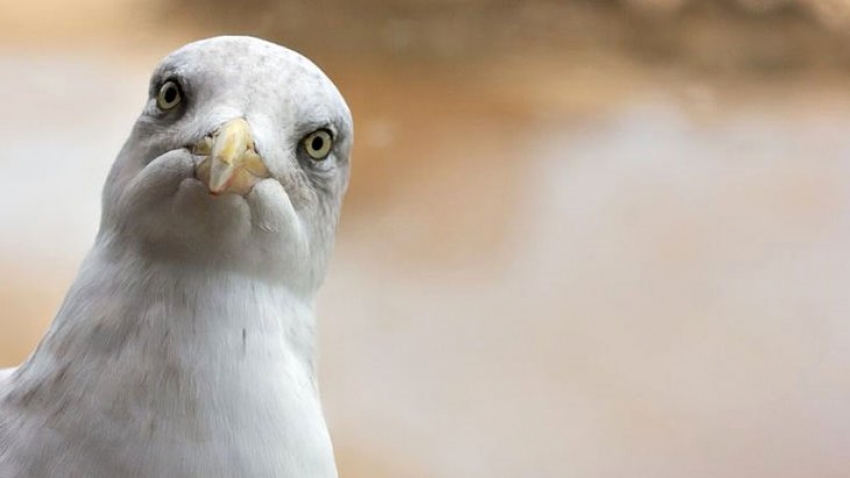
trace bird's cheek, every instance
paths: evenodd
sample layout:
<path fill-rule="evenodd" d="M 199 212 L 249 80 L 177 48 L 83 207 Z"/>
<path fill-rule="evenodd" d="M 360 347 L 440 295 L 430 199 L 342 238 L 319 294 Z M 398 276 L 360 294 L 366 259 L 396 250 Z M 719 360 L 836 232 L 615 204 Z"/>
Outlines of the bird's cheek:
<path fill-rule="evenodd" d="M 307 222 L 295 208 L 282 184 L 277 179 L 266 179 L 257 184 L 252 191 L 246 198 L 251 211 L 251 219 L 254 231 L 258 238 L 267 243 L 275 250 L 282 252 L 289 257 L 288 262 L 299 262 L 307 256 L 309 249 L 309 232 L 307 228 Z"/>

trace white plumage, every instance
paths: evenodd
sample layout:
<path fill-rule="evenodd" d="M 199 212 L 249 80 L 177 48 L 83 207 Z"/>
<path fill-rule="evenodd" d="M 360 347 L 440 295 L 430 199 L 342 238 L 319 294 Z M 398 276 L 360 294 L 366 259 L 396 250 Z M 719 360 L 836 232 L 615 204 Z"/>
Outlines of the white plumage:
<path fill-rule="evenodd" d="M 47 334 L 29 359 L 8 377 L 0 370 L 0 477 L 336 477 L 333 453 L 319 400 L 314 369 L 314 299 L 325 273 L 348 175 L 353 130 L 350 113 L 338 90 L 310 60 L 282 47 L 249 37 L 219 37 L 188 45 L 166 57 L 153 74 L 149 100 L 111 171 L 103 192 L 103 213 L 99 233 Z"/>

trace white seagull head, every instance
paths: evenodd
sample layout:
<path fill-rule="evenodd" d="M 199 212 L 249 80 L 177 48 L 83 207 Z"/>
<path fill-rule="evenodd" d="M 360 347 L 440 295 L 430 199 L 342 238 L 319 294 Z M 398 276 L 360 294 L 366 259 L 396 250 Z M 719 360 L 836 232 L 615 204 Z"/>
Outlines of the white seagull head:
<path fill-rule="evenodd" d="M 302 55 L 275 44 L 249 37 L 216 37 L 187 45 L 164 58 L 151 77 L 148 101 L 112 168 L 103 193 L 103 215 L 98 241 L 130 245 L 133 253 L 144 254 L 146 259 L 178 261 L 188 266 L 264 275 L 311 296 L 321 283 L 332 247 L 343 195 L 348 184 L 353 125 L 350 110 L 336 87 L 316 65 Z"/>

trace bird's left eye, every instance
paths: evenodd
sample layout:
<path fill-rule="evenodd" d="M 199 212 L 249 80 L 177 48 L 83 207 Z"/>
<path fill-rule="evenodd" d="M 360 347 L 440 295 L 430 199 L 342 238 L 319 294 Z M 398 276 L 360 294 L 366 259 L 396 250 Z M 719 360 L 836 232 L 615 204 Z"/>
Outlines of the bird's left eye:
<path fill-rule="evenodd" d="M 320 129 L 306 136 L 303 140 L 304 149 L 311 158 L 316 161 L 321 161 L 327 158 L 332 148 L 333 143 L 333 139 L 329 131 L 324 129 Z"/>
<path fill-rule="evenodd" d="M 179 86 L 175 81 L 171 80 L 165 82 L 161 87 L 157 96 L 157 106 L 162 110 L 168 110 L 172 109 L 178 105 L 182 99 L 182 94 Z"/>

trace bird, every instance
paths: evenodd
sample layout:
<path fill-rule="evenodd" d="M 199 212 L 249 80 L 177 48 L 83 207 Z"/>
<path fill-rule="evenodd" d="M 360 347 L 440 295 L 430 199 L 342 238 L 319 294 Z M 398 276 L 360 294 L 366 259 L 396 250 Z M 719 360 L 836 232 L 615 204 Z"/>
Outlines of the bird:
<path fill-rule="evenodd" d="M 0 478 L 37 477 L 271 477 L 326 478 L 338 475 L 330 436 L 319 397 L 316 369 L 316 299 L 330 260 L 343 198 L 348 187 L 353 134 L 352 114 L 339 90 L 318 66 L 301 54 L 266 40 L 245 36 L 220 36 L 192 42 L 166 55 L 152 73 L 146 103 L 110 170 L 103 189 L 101 219 L 95 239 L 48 330 L 30 356 L 16 368 L 0 373 Z"/>

